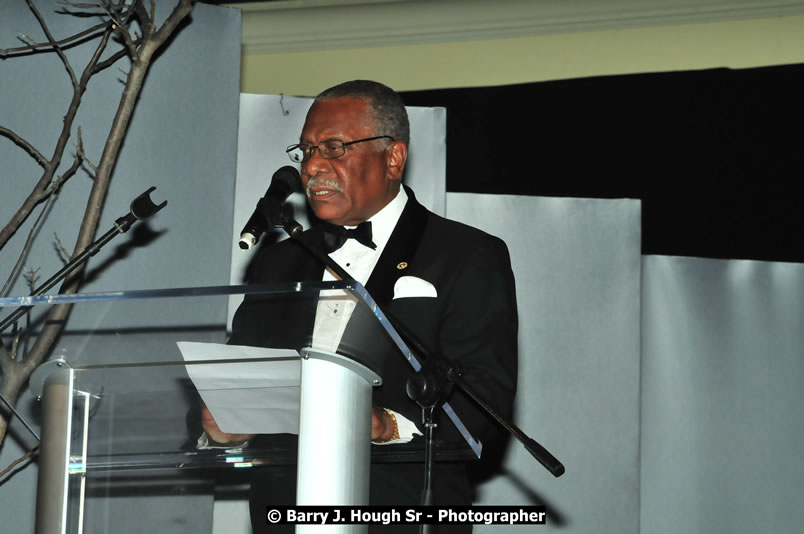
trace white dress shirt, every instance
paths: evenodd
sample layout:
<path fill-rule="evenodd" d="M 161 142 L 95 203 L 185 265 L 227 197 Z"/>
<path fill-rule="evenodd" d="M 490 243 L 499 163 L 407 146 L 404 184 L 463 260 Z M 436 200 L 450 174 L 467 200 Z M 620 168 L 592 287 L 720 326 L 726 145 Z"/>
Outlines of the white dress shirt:
<path fill-rule="evenodd" d="M 343 246 L 328 255 L 357 281 L 365 285 L 378 261 L 403 211 L 408 199 L 405 189 L 401 187 L 397 196 L 369 220 L 372 226 L 372 239 L 377 249 L 372 249 L 353 239 L 347 239 Z M 346 296 L 343 290 L 322 292 L 317 309 L 313 331 L 312 346 L 332 352 L 336 351 L 356 304 L 354 298 Z M 415 424 L 397 413 L 395 413 L 400 439 L 382 443 L 402 443 L 410 441 L 414 434 L 421 434 Z M 329 269 L 324 270 L 323 281 L 339 280 Z"/>

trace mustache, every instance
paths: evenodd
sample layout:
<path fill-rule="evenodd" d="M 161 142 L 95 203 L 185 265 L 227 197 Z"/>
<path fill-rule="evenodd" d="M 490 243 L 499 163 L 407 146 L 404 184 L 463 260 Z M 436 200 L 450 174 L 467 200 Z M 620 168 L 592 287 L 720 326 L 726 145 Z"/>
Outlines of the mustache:
<path fill-rule="evenodd" d="M 343 193 L 343 189 L 339 183 L 333 180 L 324 179 L 318 178 L 310 178 L 307 184 L 306 193 L 309 198 L 312 194 L 311 187 L 327 187 L 335 190 L 340 193 Z"/>

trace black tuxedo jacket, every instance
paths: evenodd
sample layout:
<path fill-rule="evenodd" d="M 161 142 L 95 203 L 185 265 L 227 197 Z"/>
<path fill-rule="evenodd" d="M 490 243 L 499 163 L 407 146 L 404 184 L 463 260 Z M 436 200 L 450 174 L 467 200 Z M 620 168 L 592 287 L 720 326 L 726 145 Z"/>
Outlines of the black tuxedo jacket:
<path fill-rule="evenodd" d="M 465 378 L 489 404 L 504 416 L 510 416 L 516 387 L 518 323 L 514 281 L 507 248 L 501 240 L 479 230 L 438 216 L 422 207 L 408 188 L 408 202 L 365 287 L 381 308 L 414 334 L 424 345 L 459 364 Z M 252 295 L 240 306 L 233 322 L 232 344 L 302 348 L 310 342 L 316 305 L 310 302 L 267 303 Z M 405 384 L 413 369 L 386 338 L 362 339 L 348 325 L 342 346 L 369 346 L 373 367 L 383 376 L 383 385 L 373 389 L 374 404 L 396 411 L 417 424 L 421 421 L 421 408 L 407 397 Z M 261 250 L 249 270 L 249 283 L 273 283 L 322 280 L 324 266 L 299 243 L 287 240 Z M 419 505 L 423 476 L 422 464 L 375 463 L 371 466 L 370 505 Z M 274 467 L 254 470 L 251 491 L 251 511 L 253 532 L 291 532 L 265 524 L 265 506 L 295 503 L 295 469 Z M 433 469 L 433 495 L 435 504 L 471 504 L 473 495 L 465 464 L 436 464 Z M 499 430 L 494 422 L 461 392 L 455 390 L 449 402 L 475 437 L 487 443 Z M 437 297 L 393 298 L 394 283 L 402 276 L 416 276 L 435 286 Z M 440 412 L 436 438 L 450 448 L 466 446 L 455 426 Z M 418 532 L 416 525 L 370 526 L 369 533 L 397 534 Z M 315 227 L 302 234 L 301 239 L 323 251 L 323 233 Z M 440 526 L 438 533 L 471 533 L 471 525 Z"/>
<path fill-rule="evenodd" d="M 508 251 L 503 241 L 474 228 L 437 216 L 419 204 L 408 188 L 408 202 L 366 285 L 367 289 L 382 310 L 408 330 L 429 349 L 457 363 L 466 379 L 491 406 L 504 416 L 510 417 L 516 386 L 517 362 L 517 313 L 514 282 Z M 231 344 L 301 348 L 310 341 L 315 308 L 310 302 L 280 306 L 273 300 L 268 305 L 257 297 L 249 297 L 235 315 Z M 342 347 L 370 348 L 369 363 L 383 378 L 383 385 L 374 390 L 374 404 L 394 410 L 417 424 L 421 419 L 421 409 L 406 396 L 405 384 L 413 369 L 386 338 L 359 339 L 361 333 L 347 328 Z M 286 240 L 260 251 L 249 269 L 248 283 L 272 283 L 321 280 L 324 266 L 299 243 Z M 472 434 L 483 442 L 493 437 L 498 427 L 473 403 L 457 390 L 449 400 Z M 430 282 L 436 289 L 437 297 L 393 298 L 394 283 L 402 276 L 414 276 Z M 440 441 L 459 443 L 463 441 L 450 421 L 444 415 L 439 419 L 438 436 Z M 315 226 L 300 237 L 312 246 L 323 251 L 323 232 Z"/>

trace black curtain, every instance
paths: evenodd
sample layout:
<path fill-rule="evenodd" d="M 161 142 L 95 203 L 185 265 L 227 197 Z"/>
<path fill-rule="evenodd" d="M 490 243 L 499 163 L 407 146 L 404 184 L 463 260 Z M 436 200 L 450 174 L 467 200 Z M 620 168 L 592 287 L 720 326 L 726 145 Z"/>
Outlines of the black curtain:
<path fill-rule="evenodd" d="M 643 253 L 804 262 L 804 220 L 797 192 L 804 155 L 801 132 L 804 127 L 804 65 L 736 70 L 725 69 L 600 77 L 493 87 L 445 89 L 401 93 L 407 105 L 447 107 L 447 191 L 458 192 L 609 198 L 640 198 L 643 206 Z"/>

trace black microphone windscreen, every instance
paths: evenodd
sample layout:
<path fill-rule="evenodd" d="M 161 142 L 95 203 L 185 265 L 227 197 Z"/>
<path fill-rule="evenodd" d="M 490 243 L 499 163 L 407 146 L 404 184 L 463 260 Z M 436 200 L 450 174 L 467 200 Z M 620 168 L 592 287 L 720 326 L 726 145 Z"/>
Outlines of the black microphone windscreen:
<path fill-rule="evenodd" d="M 276 171 L 273 176 L 271 185 L 269 189 L 277 187 L 276 188 L 285 198 L 295 192 L 302 192 L 300 173 L 295 167 L 289 165 L 281 168 Z"/>

